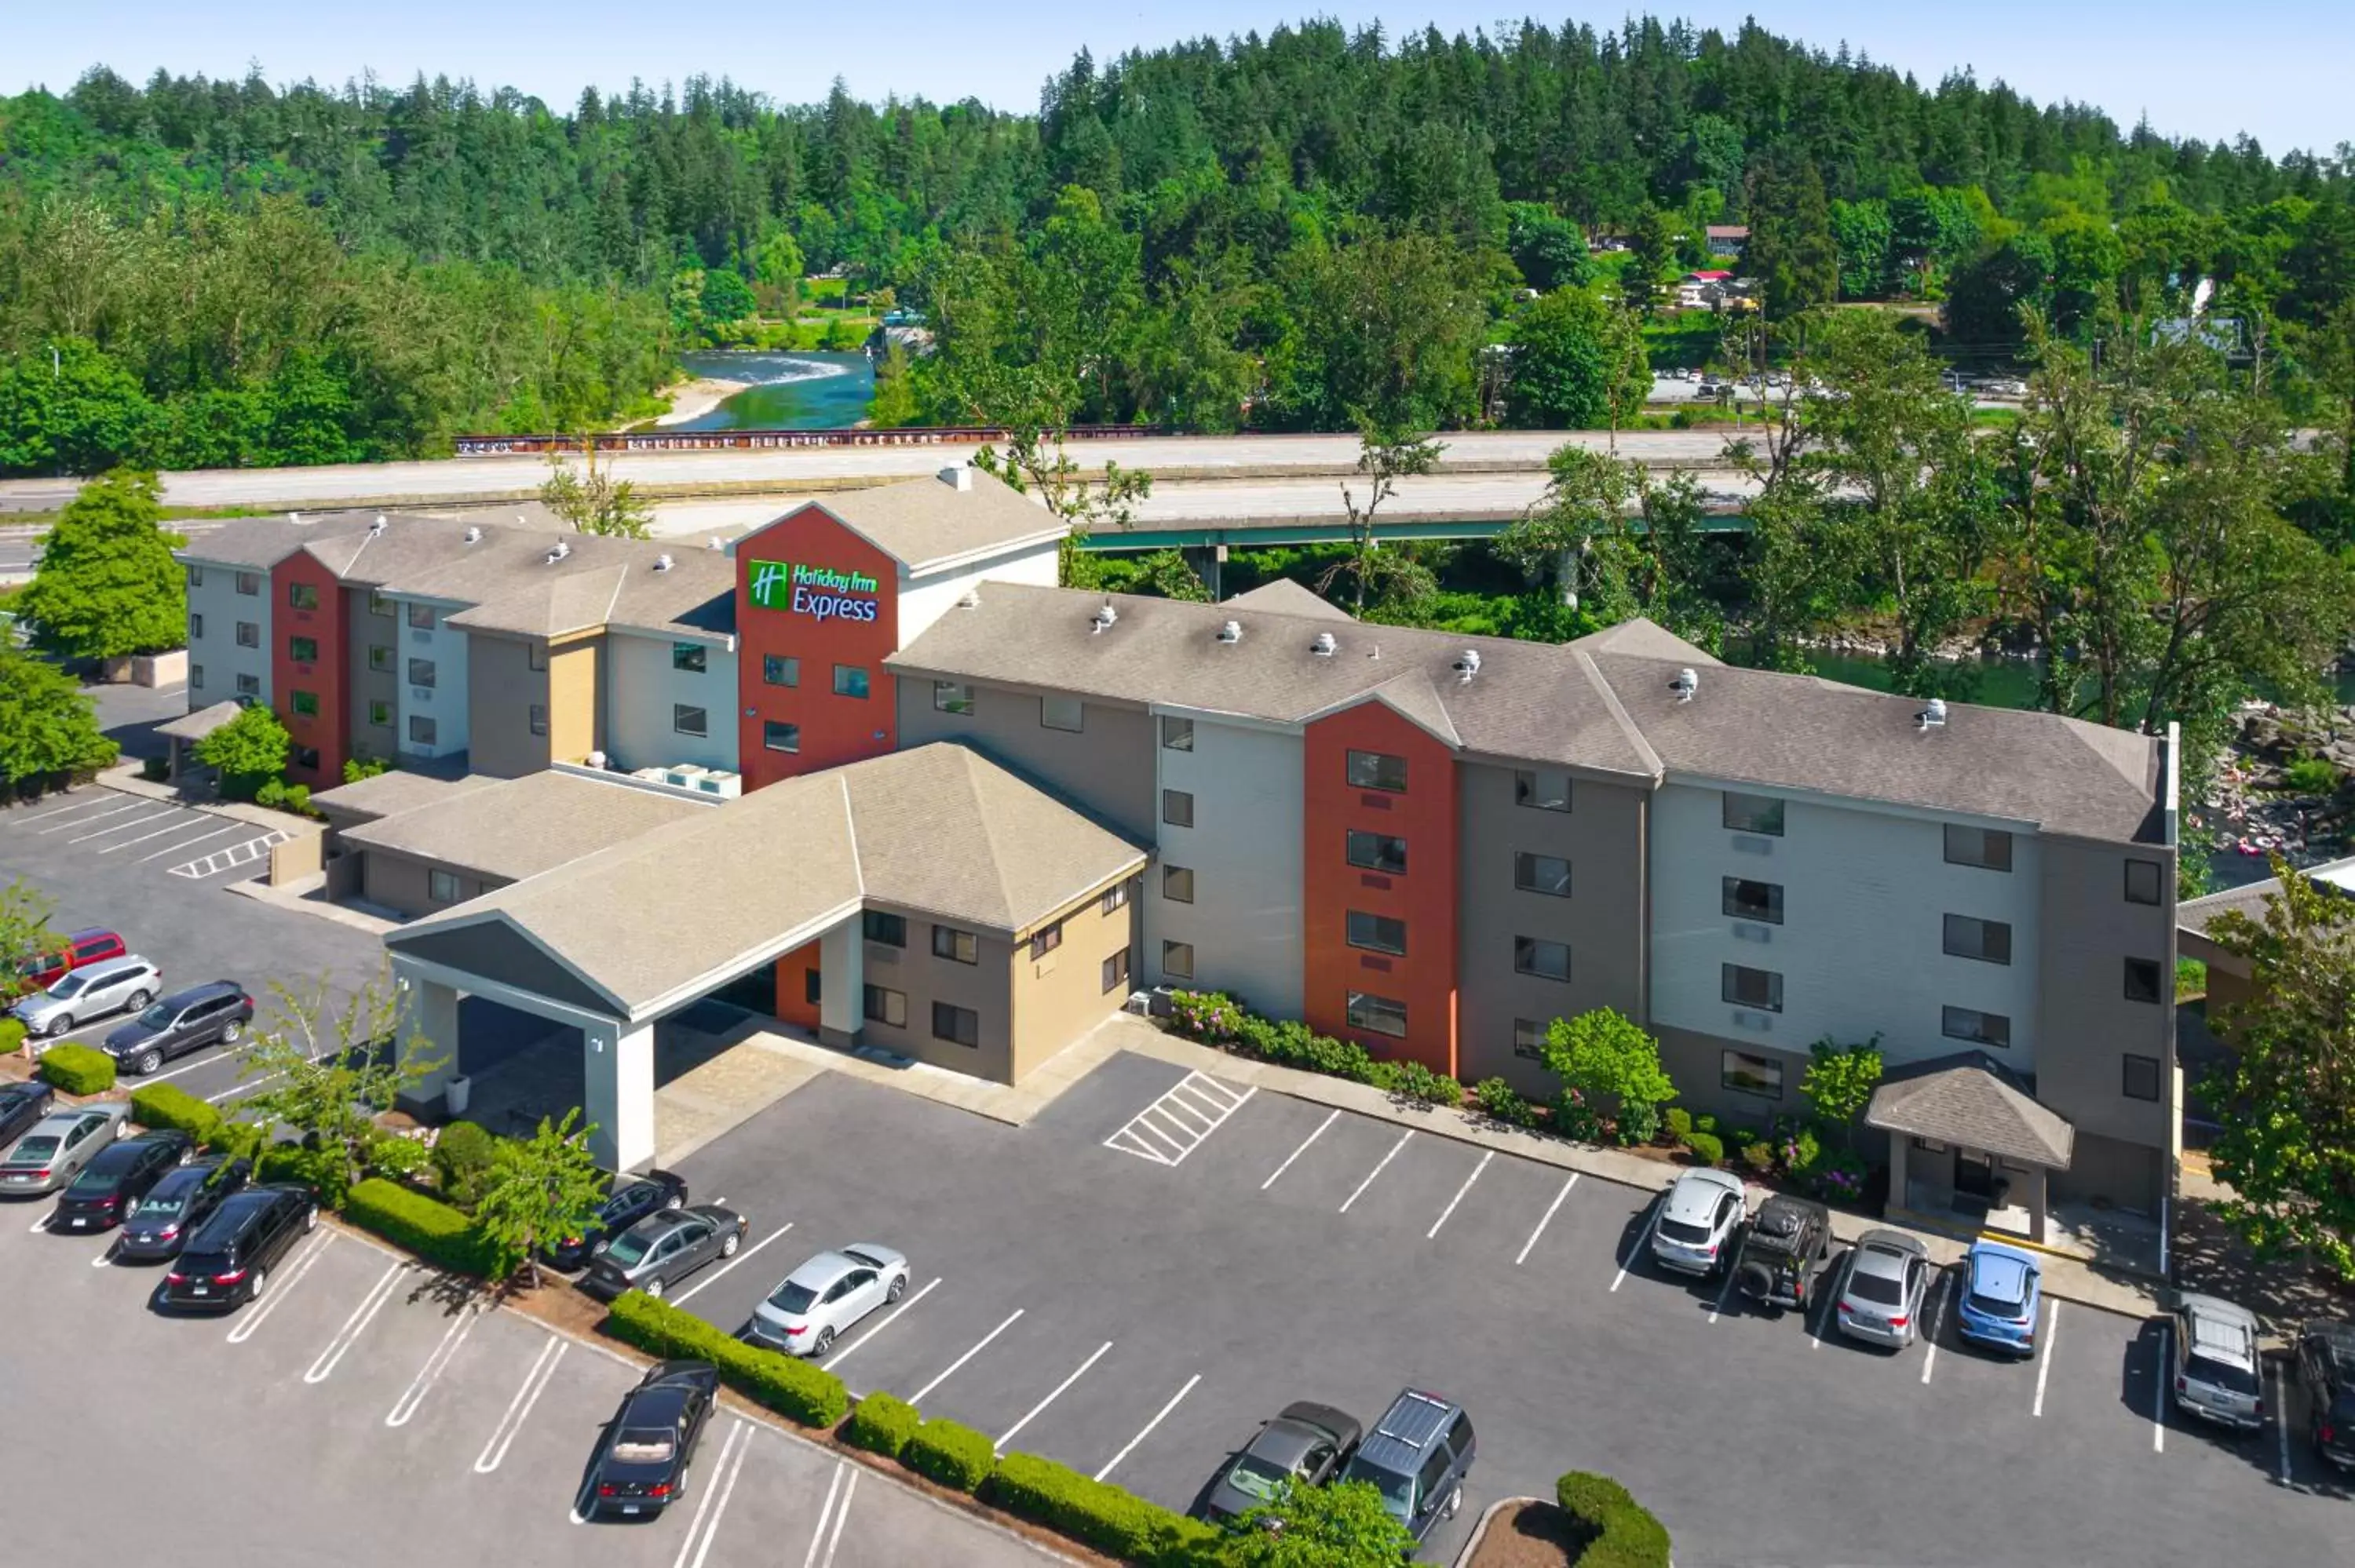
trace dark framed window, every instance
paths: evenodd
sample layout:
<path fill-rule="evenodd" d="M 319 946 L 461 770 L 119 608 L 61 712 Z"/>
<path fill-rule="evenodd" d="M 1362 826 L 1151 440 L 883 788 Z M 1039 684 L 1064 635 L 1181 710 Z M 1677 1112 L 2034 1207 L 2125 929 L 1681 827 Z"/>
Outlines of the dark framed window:
<path fill-rule="evenodd" d="M 530 734 L 545 736 L 549 732 L 549 711 L 546 705 L 533 704 L 527 705 L 527 721 Z"/>
<path fill-rule="evenodd" d="M 294 688 L 290 694 L 292 711 L 298 715 L 307 717 L 316 717 L 320 708 L 319 698 L 315 693 Z"/>
<path fill-rule="evenodd" d="M 2130 859 L 2124 863 L 2125 897 L 2128 903 L 2157 906 L 2163 902 L 2164 867 L 2158 863 Z"/>
<path fill-rule="evenodd" d="M 408 683 L 412 686 L 432 688 L 437 685 L 437 671 L 434 660 L 412 658 L 407 662 L 407 673 Z"/>
<path fill-rule="evenodd" d="M 1195 902 L 1195 887 L 1194 872 L 1190 868 L 1164 864 L 1162 896 L 1167 901 L 1189 904 Z"/>
<path fill-rule="evenodd" d="M 1572 865 L 1567 859 L 1517 851 L 1514 855 L 1514 883 L 1517 889 L 1559 897 L 1569 897 L 1572 894 Z"/>
<path fill-rule="evenodd" d="M 194 588 L 202 586 L 204 582 L 204 571 L 202 566 L 188 563 L 185 567 L 185 579 L 188 587 Z"/>
<path fill-rule="evenodd" d="M 315 663 L 318 660 L 318 643 L 315 638 L 291 635 L 288 640 L 288 656 L 293 662 L 303 664 Z"/>
<path fill-rule="evenodd" d="M 2156 1004 L 2162 1001 L 2161 969 L 2158 960 L 2128 957 L 2124 961 L 2124 994 L 2126 1001 Z"/>
<path fill-rule="evenodd" d="M 1942 1008 L 1942 1033 L 1945 1037 L 2000 1049 L 2009 1048 L 2010 1042 L 2010 1022 L 2008 1017 L 1966 1008 L 1946 1006 Z"/>
<path fill-rule="evenodd" d="M 935 1038 L 968 1047 L 978 1047 L 978 1014 L 975 1010 L 935 1000 L 932 1006 L 932 1032 Z"/>
<path fill-rule="evenodd" d="M 1572 787 L 1570 775 L 1566 771 L 1550 769 L 1526 769 L 1515 771 L 1515 797 L 1517 806 L 1569 813 L 1572 809 Z"/>
<path fill-rule="evenodd" d="M 1779 1100 L 1784 1095 L 1784 1064 L 1777 1058 L 1729 1049 L 1721 1052 L 1721 1086 L 1730 1091 Z"/>
<path fill-rule="evenodd" d="M 866 1020 L 897 1027 L 906 1027 L 906 995 L 900 991 L 872 984 L 863 986 L 862 1014 Z"/>
<path fill-rule="evenodd" d="M 1193 794 L 1188 791 L 1165 789 L 1162 795 L 1163 804 L 1163 821 L 1166 824 L 1191 828 L 1195 823 Z"/>
<path fill-rule="evenodd" d="M 292 763 L 294 768 L 304 770 L 316 772 L 321 765 L 321 755 L 317 747 L 297 746 L 292 753 Z"/>
<path fill-rule="evenodd" d="M 526 642 L 527 662 L 527 669 L 537 673 L 545 672 L 549 667 L 549 649 L 544 641 L 534 641 Z"/>
<path fill-rule="evenodd" d="M 396 669 L 396 652 L 391 646 L 370 645 L 368 652 L 368 665 L 371 672 L 389 673 Z"/>
<path fill-rule="evenodd" d="M 395 603 L 379 590 L 371 588 L 367 593 L 367 609 L 370 614 L 390 619 L 395 615 Z"/>
<path fill-rule="evenodd" d="M 974 711 L 973 689 L 969 683 L 936 680 L 933 683 L 932 705 L 937 711 L 969 716 Z"/>
<path fill-rule="evenodd" d="M 1392 874 L 1403 874 L 1407 868 L 1407 845 L 1404 838 L 1358 830 L 1347 830 L 1346 843 L 1347 860 L 1351 865 Z"/>
<path fill-rule="evenodd" d="M 189 687 L 195 690 L 202 690 L 204 686 L 204 673 L 202 664 L 190 664 L 189 669 Z"/>
<path fill-rule="evenodd" d="M 1407 758 L 1377 752 L 1351 749 L 1346 755 L 1346 781 L 1352 788 L 1402 794 L 1407 789 Z"/>
<path fill-rule="evenodd" d="M 1128 879 L 1115 885 L 1104 891 L 1100 901 L 1100 913 L 1108 916 L 1127 906 L 1131 899 L 1135 879 Z"/>
<path fill-rule="evenodd" d="M 1543 1048 L 1548 1037 L 1548 1025 L 1536 1021 L 1515 1018 L 1512 1026 L 1512 1051 L 1515 1057 L 1536 1061 L 1543 1061 Z"/>
<path fill-rule="evenodd" d="M 862 933 L 866 940 L 901 948 L 907 946 L 907 922 L 903 916 L 870 910 L 862 913 Z"/>
<path fill-rule="evenodd" d="M 1060 948 L 1062 943 L 1064 932 L 1060 922 L 1035 931 L 1028 942 L 1028 956 L 1032 960 L 1041 959 Z"/>
<path fill-rule="evenodd" d="M 454 903 L 460 900 L 460 888 L 458 879 L 454 874 L 440 870 L 430 870 L 429 874 L 429 897 L 436 903 Z"/>
<path fill-rule="evenodd" d="M 188 616 L 188 634 L 191 640 L 198 640 L 204 636 L 204 624 L 202 613 L 191 611 Z"/>
<path fill-rule="evenodd" d="M 235 677 L 237 694 L 241 696 L 259 696 L 261 690 L 260 677 L 250 673 L 238 673 Z"/>
<path fill-rule="evenodd" d="M 768 654 L 762 658 L 762 678 L 765 684 L 784 687 L 797 687 L 799 681 L 798 658 L 790 656 Z"/>
<path fill-rule="evenodd" d="M 2009 832 L 1946 823 L 1944 829 L 1944 860 L 1948 863 L 2009 873 L 2012 868 L 2012 836 Z"/>
<path fill-rule="evenodd" d="M 1130 956 L 1127 948 L 1124 947 L 1103 959 L 1102 966 L 1102 991 L 1108 992 L 1126 985 L 1130 977 Z"/>
<path fill-rule="evenodd" d="M 1780 837 L 1785 833 L 1785 801 L 1780 799 L 1731 791 L 1725 791 L 1722 798 L 1722 821 L 1724 828 L 1740 832 Z"/>
<path fill-rule="evenodd" d="M 1722 882 L 1722 909 L 1728 916 L 1747 920 L 1779 925 L 1784 922 L 1784 888 L 1779 885 L 1735 877 L 1723 877 Z"/>
<path fill-rule="evenodd" d="M 822 970 L 815 967 L 804 970 L 804 989 L 805 1004 L 812 1006 L 821 1005 L 822 1001 Z"/>
<path fill-rule="evenodd" d="M 234 584 L 237 594 L 247 596 L 257 596 L 261 592 L 261 574 L 240 571 L 235 574 Z"/>
<path fill-rule="evenodd" d="M 1380 953 L 1401 956 L 1406 954 L 1407 929 L 1405 922 L 1392 917 L 1351 910 L 1346 913 L 1346 939 L 1348 946 Z"/>
<path fill-rule="evenodd" d="M 870 694 L 869 673 L 864 666 L 837 664 L 833 667 L 832 688 L 835 694 L 859 699 L 867 699 Z"/>
<path fill-rule="evenodd" d="M 763 749 L 790 754 L 798 754 L 800 736 L 798 725 L 779 721 L 763 721 L 762 733 Z"/>
<path fill-rule="evenodd" d="M 1776 1012 L 1783 1011 L 1783 977 L 1780 973 L 1724 963 L 1721 967 L 1721 1000 L 1730 1004 L 1748 1009 Z"/>
<path fill-rule="evenodd" d="M 671 650 L 671 661 L 674 671 L 698 673 L 706 673 L 708 666 L 708 650 L 704 644 L 694 642 L 675 642 Z"/>
<path fill-rule="evenodd" d="M 2009 965 L 2011 955 L 2011 929 L 2009 924 L 1947 913 L 1943 918 L 1944 951 L 1948 955 L 1999 965 Z"/>
<path fill-rule="evenodd" d="M 234 639 L 239 646 L 258 649 L 260 645 L 260 628 L 258 622 L 240 622 L 235 624 Z"/>
<path fill-rule="evenodd" d="M 1044 727 L 1072 733 L 1082 732 L 1084 726 L 1084 704 L 1081 698 L 1063 695 L 1042 695 L 1040 699 L 1040 724 Z"/>
<path fill-rule="evenodd" d="M 299 582 L 294 582 L 288 585 L 288 601 L 291 608 L 305 610 L 317 609 L 320 600 L 318 590 L 315 585 Z"/>
<path fill-rule="evenodd" d="M 1346 1022 L 1352 1028 L 1392 1037 L 1404 1037 L 1407 1033 L 1407 1009 L 1402 1001 L 1370 994 L 1352 991 L 1348 993 L 1345 1012 Z"/>
<path fill-rule="evenodd" d="M 368 720 L 372 726 L 389 728 L 394 725 L 394 708 L 391 703 L 379 700 L 371 700 L 368 705 Z"/>
<path fill-rule="evenodd" d="M 409 718 L 407 727 L 409 740 L 414 744 L 429 747 L 436 745 L 438 733 L 436 720 L 428 716 L 412 715 Z"/>
<path fill-rule="evenodd" d="M 2126 1097 L 2152 1101 L 2161 1098 L 2161 1064 L 2157 1057 L 2129 1054 L 2123 1056 L 2122 1092 Z"/>
<path fill-rule="evenodd" d="M 1190 718 L 1165 715 L 1160 718 L 1160 742 L 1163 748 L 1175 751 L 1190 752 L 1194 750 L 1194 723 Z"/>
<path fill-rule="evenodd" d="M 1162 944 L 1161 968 L 1165 978 L 1174 980 L 1192 981 L 1195 977 L 1195 957 L 1193 944 L 1166 939 Z"/>
<path fill-rule="evenodd" d="M 699 737 L 708 736 L 708 712 L 704 707 L 692 705 L 674 704 L 674 729 L 676 733 Z"/>
<path fill-rule="evenodd" d="M 936 924 L 932 927 L 932 949 L 935 957 L 968 965 L 977 964 L 977 937 L 972 932 Z"/>
<path fill-rule="evenodd" d="M 431 605 L 411 601 L 407 605 L 406 615 L 407 623 L 411 629 L 431 631 L 435 628 L 437 621 L 437 612 Z"/>
<path fill-rule="evenodd" d="M 1514 938 L 1514 968 L 1518 973 L 1567 982 L 1572 979 L 1572 954 L 1569 944 L 1518 935 Z"/>

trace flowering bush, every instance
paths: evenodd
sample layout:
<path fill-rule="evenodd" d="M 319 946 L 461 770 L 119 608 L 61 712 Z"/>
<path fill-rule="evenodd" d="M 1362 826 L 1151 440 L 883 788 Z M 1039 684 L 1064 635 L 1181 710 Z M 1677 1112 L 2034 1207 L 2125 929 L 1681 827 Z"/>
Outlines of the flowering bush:
<path fill-rule="evenodd" d="M 1860 1158 L 1846 1150 L 1833 1150 L 1825 1154 L 1811 1174 L 1810 1185 L 1815 1195 L 1828 1202 L 1854 1203 L 1861 1199 L 1866 1181 L 1866 1165 Z"/>
<path fill-rule="evenodd" d="M 1566 1137 L 1579 1141 L 1601 1142 L 1604 1135 L 1603 1119 L 1577 1088 L 1565 1087 L 1555 1100 L 1553 1119 L 1555 1130 Z"/>
<path fill-rule="evenodd" d="M 1213 1044 L 1226 1044 L 1236 1040 L 1247 1016 L 1240 1005 L 1225 993 L 1181 991 L 1172 993 L 1172 1022 L 1178 1032 L 1194 1040 Z"/>

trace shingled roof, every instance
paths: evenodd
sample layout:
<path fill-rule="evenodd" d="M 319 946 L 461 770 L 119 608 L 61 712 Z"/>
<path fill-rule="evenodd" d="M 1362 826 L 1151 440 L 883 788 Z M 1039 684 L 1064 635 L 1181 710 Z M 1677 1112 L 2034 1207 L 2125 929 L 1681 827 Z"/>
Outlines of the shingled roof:
<path fill-rule="evenodd" d="M 1983 1053 L 1968 1052 L 1925 1061 L 1897 1069 L 1874 1092 L 1863 1119 L 1867 1127 L 1957 1145 L 2051 1170 L 2068 1170 L 2073 1152 L 2073 1126 L 2010 1080 L 2009 1075 Z"/>
<path fill-rule="evenodd" d="M 911 575 L 1021 545 L 1060 539 L 1069 524 L 1034 500 L 983 471 L 962 470 L 968 489 L 958 489 L 939 477 L 920 478 L 890 484 L 831 493 L 809 502 L 905 566 Z"/>

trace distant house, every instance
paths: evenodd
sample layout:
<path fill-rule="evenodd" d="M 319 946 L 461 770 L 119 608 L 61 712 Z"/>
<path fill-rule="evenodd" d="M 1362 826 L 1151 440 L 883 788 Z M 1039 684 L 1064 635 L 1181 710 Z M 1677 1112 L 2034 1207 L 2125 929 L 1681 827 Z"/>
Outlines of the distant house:
<path fill-rule="evenodd" d="M 1732 281 L 1732 274 L 1727 270 L 1705 270 L 1686 273 L 1677 286 L 1677 307 L 1681 310 L 1716 309 L 1724 299 Z"/>
<path fill-rule="evenodd" d="M 1750 236 L 1749 227 L 1741 225 L 1711 225 L 1705 228 L 1705 239 L 1709 254 L 1715 257 L 1737 258 L 1742 253 Z"/>

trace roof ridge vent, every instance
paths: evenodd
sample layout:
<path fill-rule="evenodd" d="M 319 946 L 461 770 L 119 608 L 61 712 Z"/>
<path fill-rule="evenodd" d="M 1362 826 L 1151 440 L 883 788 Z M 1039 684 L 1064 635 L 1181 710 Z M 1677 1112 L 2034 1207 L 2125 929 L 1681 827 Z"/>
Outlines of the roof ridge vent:
<path fill-rule="evenodd" d="M 674 568 L 675 564 L 674 557 L 667 552 L 657 554 L 652 570 L 658 572 L 666 572 Z"/>
<path fill-rule="evenodd" d="M 1465 649 L 1452 664 L 1462 683 L 1469 683 L 1481 667 L 1481 655 L 1476 649 Z"/>
<path fill-rule="evenodd" d="M 470 546 L 480 541 L 483 536 L 483 531 L 480 526 L 470 524 L 465 528 L 462 536 L 463 543 Z"/>
<path fill-rule="evenodd" d="M 571 552 L 571 546 L 569 541 L 559 537 L 544 557 L 544 563 L 552 565 L 567 557 Z"/>
<path fill-rule="evenodd" d="M 1947 722 L 1947 707 L 1943 698 L 1932 697 L 1916 717 L 1917 727 L 1920 733 L 1926 733 L 1934 727 L 1945 727 Z"/>
<path fill-rule="evenodd" d="M 1689 666 L 1679 670 L 1670 682 L 1670 688 L 1678 703 L 1688 703 L 1692 701 L 1698 691 L 1699 678 L 1697 671 Z"/>
<path fill-rule="evenodd" d="M 1322 657 L 1331 657 L 1337 652 L 1337 641 L 1330 631 L 1318 631 L 1312 641 L 1310 652 L 1315 655 Z"/>
<path fill-rule="evenodd" d="M 1111 600 L 1107 599 L 1091 617 L 1092 634 L 1100 634 L 1115 624 L 1118 619 L 1117 611 Z"/>
<path fill-rule="evenodd" d="M 1239 620 L 1228 620 L 1221 625 L 1216 635 L 1216 641 L 1224 644 L 1237 644 L 1242 640 L 1242 627 Z"/>

